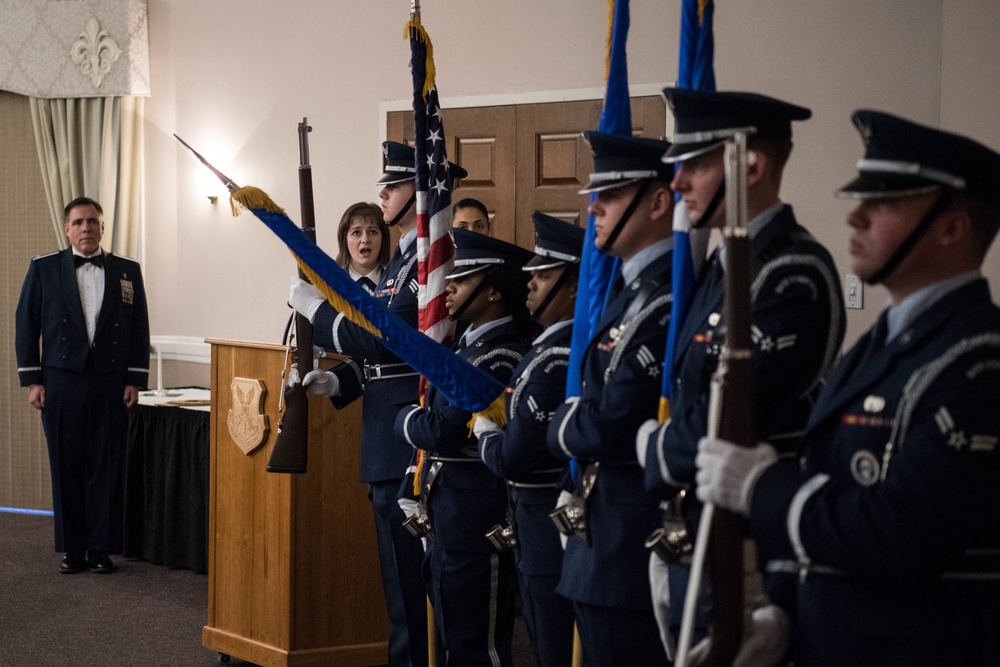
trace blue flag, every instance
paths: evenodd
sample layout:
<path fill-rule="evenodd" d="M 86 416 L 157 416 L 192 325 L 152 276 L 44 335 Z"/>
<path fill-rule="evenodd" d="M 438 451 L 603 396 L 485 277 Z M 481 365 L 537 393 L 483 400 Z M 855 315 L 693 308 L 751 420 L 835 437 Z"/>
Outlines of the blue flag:
<path fill-rule="evenodd" d="M 674 244 L 672 274 L 673 300 L 664 361 L 659 421 L 664 423 L 670 416 L 669 402 L 672 389 L 672 368 L 677 335 L 686 316 L 694 287 L 696 259 L 700 264 L 704 254 L 704 244 L 707 238 L 693 239 L 686 209 L 678 196 L 674 215 L 673 230 Z M 682 0 L 678 87 L 710 91 L 715 90 L 714 61 L 714 42 L 712 30 L 713 0 Z"/>
<path fill-rule="evenodd" d="M 573 334 L 571 343 L 566 395 L 572 397 L 580 395 L 582 358 L 603 312 L 611 282 L 618 269 L 619 261 L 595 247 L 596 230 L 593 216 L 589 214 L 579 272 L 579 287 L 575 308 Z M 608 40 L 606 93 L 598 130 L 602 132 L 627 136 L 631 134 L 632 126 L 628 85 L 626 46 L 630 18 L 628 0 L 612 0 L 613 8 Z M 591 193 L 591 202 L 597 195 Z"/>

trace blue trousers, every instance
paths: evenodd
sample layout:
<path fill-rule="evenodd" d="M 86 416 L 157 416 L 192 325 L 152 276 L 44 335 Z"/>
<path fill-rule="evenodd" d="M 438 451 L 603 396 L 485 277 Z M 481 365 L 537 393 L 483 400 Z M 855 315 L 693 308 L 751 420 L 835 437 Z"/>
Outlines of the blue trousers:
<path fill-rule="evenodd" d="M 387 609 L 390 621 L 389 664 L 393 667 L 428 667 L 426 596 L 422 575 L 423 547 L 421 541 L 410 534 L 402 525 L 406 517 L 397 504 L 397 496 L 403 479 L 373 482 L 369 486 L 369 498 L 374 508 L 381 573 Z"/>
<path fill-rule="evenodd" d="M 669 667 L 669 663 L 659 637 L 659 633 L 652 610 L 635 610 L 603 607 L 577 602 L 573 602 L 586 664 L 601 667 Z"/>
<path fill-rule="evenodd" d="M 432 544 L 428 551 L 428 571 L 437 628 L 447 653 L 447 667 L 513 667 L 512 644 L 514 617 L 514 589 L 515 573 L 512 552 L 486 554 L 449 551 Z"/>
<path fill-rule="evenodd" d="M 55 551 L 63 552 L 106 551 L 119 554 L 122 548 L 123 503 L 122 474 L 127 417 L 123 399 L 125 383 L 125 372 L 96 373 L 90 372 L 80 373 L 45 366 L 43 373 L 45 404 L 41 416 L 47 442 L 52 482 L 55 537 Z"/>
<path fill-rule="evenodd" d="M 572 652 L 574 615 L 572 602 L 558 594 L 555 590 L 559 582 L 559 576 L 530 576 L 519 572 L 519 577 L 523 614 L 536 659 L 541 667 L 570 667 Z"/>

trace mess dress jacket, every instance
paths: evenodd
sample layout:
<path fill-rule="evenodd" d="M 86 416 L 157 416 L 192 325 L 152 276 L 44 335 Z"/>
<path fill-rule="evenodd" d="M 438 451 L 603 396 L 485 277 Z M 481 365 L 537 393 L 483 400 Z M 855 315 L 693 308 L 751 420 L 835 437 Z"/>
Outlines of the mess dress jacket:
<path fill-rule="evenodd" d="M 572 329 L 572 325 L 565 325 L 531 347 L 513 373 L 506 401 L 507 424 L 503 432 L 491 431 L 483 434 L 479 441 L 480 454 L 486 466 L 495 474 L 513 484 L 514 523 L 517 531 L 518 569 L 527 576 L 556 576 L 560 575 L 563 552 L 558 533 L 548 515 L 555 507 L 560 490 L 556 487 L 564 464 L 549 452 L 546 445 L 546 434 L 554 411 L 564 402 Z"/>
<path fill-rule="evenodd" d="M 497 552 L 485 536 L 495 525 L 504 521 L 506 510 L 506 483 L 487 468 L 478 455 L 477 442 L 468 425 L 472 414 L 453 404 L 432 385 L 425 394 L 425 408 L 413 406 L 400 412 L 395 421 L 395 434 L 410 446 L 425 451 L 427 458 L 424 474 L 426 480 L 430 466 L 441 465 L 426 496 L 428 514 L 433 527 L 435 548 L 469 553 L 492 554 Z M 507 322 L 486 331 L 471 344 L 458 351 L 461 357 L 506 385 L 526 350 L 515 323 Z"/>
<path fill-rule="evenodd" d="M 751 267 L 754 273 L 751 285 L 755 423 L 757 438 L 769 441 L 784 454 L 793 454 L 824 377 L 834 361 L 842 343 L 845 329 L 844 307 L 835 265 L 829 253 L 797 222 L 790 206 L 784 205 L 751 241 Z M 724 329 L 723 309 L 724 287 L 722 283 L 698 287 L 678 337 L 673 364 L 673 386 L 670 422 L 651 434 L 646 452 L 645 489 L 664 500 L 672 496 L 679 487 L 693 484 L 698 440 L 706 435 L 710 379 L 717 366 L 724 337 L 715 331 Z M 710 274 L 710 262 L 702 274 Z"/>
<path fill-rule="evenodd" d="M 360 470 L 361 481 L 369 483 L 403 478 L 410 461 L 412 448 L 393 433 L 393 419 L 400 409 L 417 401 L 419 376 L 371 334 L 343 317 L 325 301 L 313 317 L 315 344 L 349 356 L 350 360 L 331 369 L 340 380 L 341 395 L 332 398 L 333 405 L 340 409 L 363 395 Z M 415 241 L 402 253 L 397 249 L 376 286 L 374 296 L 391 312 L 415 328 L 418 316 L 417 290 L 416 245 Z"/>
<path fill-rule="evenodd" d="M 29 266 L 16 311 L 15 344 L 20 385 L 43 384 L 43 366 L 79 373 L 84 372 L 89 356 L 92 360 L 95 373 L 121 372 L 122 385 L 147 387 L 150 349 L 147 306 L 140 266 L 136 261 L 104 252 L 104 293 L 101 308 L 97 318 L 93 344 L 89 343 L 77 280 L 72 248 L 34 258 Z"/>
<path fill-rule="evenodd" d="M 594 488 L 586 501 L 588 540 L 569 538 L 558 593 L 578 602 L 606 607 L 652 611 L 647 573 L 649 556 L 643 541 L 657 525 L 658 503 L 643 490 L 643 472 L 636 461 L 634 434 L 643 422 L 658 415 L 663 357 L 672 301 L 670 279 L 672 251 L 654 260 L 608 304 L 581 363 L 581 397 L 566 402 L 557 409 L 547 433 L 549 452 L 563 460 L 578 459 L 582 467 L 588 462 L 601 462 Z M 632 317 L 629 304 L 649 286 L 653 287 L 641 310 Z"/>
<path fill-rule="evenodd" d="M 810 418 L 802 444 L 802 462 L 782 462 L 765 471 L 757 483 L 751 504 L 751 529 L 762 555 L 776 564 L 785 555 L 799 578 L 793 647 L 796 666 L 835 665 L 1000 665 L 1000 330 L 1000 310 L 992 302 L 986 281 L 980 279 L 948 293 L 881 349 L 862 359 L 872 334 L 864 335 L 832 373 Z"/>

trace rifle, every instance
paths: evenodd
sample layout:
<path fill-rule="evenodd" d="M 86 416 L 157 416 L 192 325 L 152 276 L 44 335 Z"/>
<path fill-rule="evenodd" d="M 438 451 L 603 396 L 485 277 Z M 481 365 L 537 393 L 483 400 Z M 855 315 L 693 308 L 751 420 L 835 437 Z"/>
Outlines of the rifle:
<path fill-rule="evenodd" d="M 279 419 L 276 439 L 266 466 L 267 472 L 286 473 L 305 473 L 307 469 L 308 437 L 308 398 L 301 382 L 293 386 L 285 386 L 283 394 L 285 409 L 283 414 Z M 301 228 L 309 240 L 315 242 L 315 218 L 312 177 L 309 159 L 308 134 L 312 129 L 305 116 L 298 126 L 299 152 L 300 156 L 299 177 Z M 302 378 L 314 367 L 312 322 L 297 312 L 294 317 L 295 325 L 295 344 L 294 359 Z M 301 268 L 298 277 L 305 279 Z"/>
<path fill-rule="evenodd" d="M 724 234 L 726 257 L 724 314 L 726 324 L 725 345 L 712 381 L 707 431 L 710 438 L 717 436 L 743 446 L 753 446 L 753 386 L 750 285 L 751 280 L 750 243 L 747 228 L 747 133 L 740 131 L 727 141 L 725 153 L 727 218 Z M 712 585 L 712 620 L 708 651 L 699 667 L 731 665 L 742 643 L 744 598 L 743 583 L 743 522 L 737 514 L 706 504 L 702 511 L 685 602 L 676 666 L 687 667 L 696 606 L 706 554 Z"/>

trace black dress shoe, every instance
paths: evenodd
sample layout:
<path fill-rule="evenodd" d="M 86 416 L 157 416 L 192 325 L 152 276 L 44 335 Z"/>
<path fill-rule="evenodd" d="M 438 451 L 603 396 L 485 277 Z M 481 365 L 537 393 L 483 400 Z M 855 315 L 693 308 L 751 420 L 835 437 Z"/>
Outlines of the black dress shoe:
<path fill-rule="evenodd" d="M 72 574 L 82 572 L 88 568 L 88 562 L 82 553 L 76 552 L 67 552 L 64 556 L 60 564 L 59 569 L 60 573 L 65 574 Z"/>
<path fill-rule="evenodd" d="M 108 556 L 107 552 L 100 551 L 89 552 L 89 568 L 91 572 L 99 574 L 109 574 L 115 571 L 116 567 Z"/>

